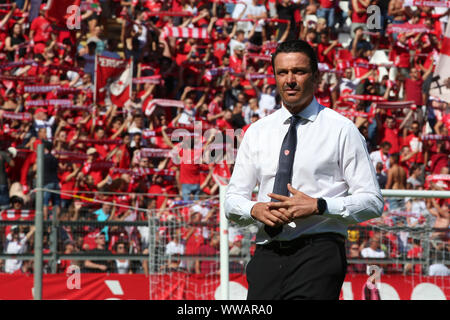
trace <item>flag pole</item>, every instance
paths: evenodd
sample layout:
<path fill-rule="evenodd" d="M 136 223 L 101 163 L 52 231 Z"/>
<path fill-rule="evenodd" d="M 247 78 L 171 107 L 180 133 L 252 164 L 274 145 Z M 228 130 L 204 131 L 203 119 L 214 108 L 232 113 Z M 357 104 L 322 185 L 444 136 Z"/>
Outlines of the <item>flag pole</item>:
<path fill-rule="evenodd" d="M 132 95 L 133 82 L 134 68 L 133 60 L 132 58 L 128 59 L 130 60 L 130 79 L 129 94 L 129 98 L 131 101 Z"/>
<path fill-rule="evenodd" d="M 94 77 L 94 97 L 93 102 L 95 106 L 97 103 L 97 67 L 98 59 L 98 55 L 96 52 L 95 56 L 95 60 Z"/>

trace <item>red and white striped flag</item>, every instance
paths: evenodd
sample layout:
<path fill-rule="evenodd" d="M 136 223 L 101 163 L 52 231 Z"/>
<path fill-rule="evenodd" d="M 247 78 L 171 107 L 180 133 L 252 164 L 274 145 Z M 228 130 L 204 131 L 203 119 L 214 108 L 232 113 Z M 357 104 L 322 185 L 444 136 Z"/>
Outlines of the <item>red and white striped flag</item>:
<path fill-rule="evenodd" d="M 203 39 L 207 39 L 211 37 L 208 33 L 207 28 L 197 28 L 177 27 L 165 27 L 164 29 L 164 33 L 166 37 L 186 38 Z"/>
<path fill-rule="evenodd" d="M 447 25 L 445 34 L 442 43 L 439 59 L 436 66 L 433 79 L 439 77 L 438 80 L 432 83 L 430 89 L 430 96 L 436 97 L 446 102 L 450 102 L 450 22 Z"/>
<path fill-rule="evenodd" d="M 148 104 L 143 105 L 143 110 L 146 116 L 150 116 L 153 112 L 157 106 L 167 107 L 171 107 L 184 108 L 184 102 L 180 100 L 164 99 L 154 99 L 150 101 L 149 100 Z"/>
<path fill-rule="evenodd" d="M 434 7 L 445 7 L 449 8 L 450 6 L 450 1 L 442 1 L 434 0 L 436 1 L 424 0 L 407 0 L 403 2 L 403 7 L 409 6 L 413 6 Z"/>
<path fill-rule="evenodd" d="M 95 91 L 96 103 L 100 104 L 104 104 L 105 98 L 109 95 L 111 102 L 118 107 L 122 107 L 129 98 L 132 84 L 132 64 L 131 60 L 124 60 L 100 56 L 96 56 L 96 72 Z"/>

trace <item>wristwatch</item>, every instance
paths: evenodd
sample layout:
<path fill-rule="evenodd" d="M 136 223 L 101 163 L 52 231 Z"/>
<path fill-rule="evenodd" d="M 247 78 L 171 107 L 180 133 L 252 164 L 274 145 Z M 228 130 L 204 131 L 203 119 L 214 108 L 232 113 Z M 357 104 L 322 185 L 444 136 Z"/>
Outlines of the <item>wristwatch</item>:
<path fill-rule="evenodd" d="M 318 215 L 323 215 L 323 214 L 327 209 L 327 202 L 323 198 L 319 198 L 317 199 Z"/>

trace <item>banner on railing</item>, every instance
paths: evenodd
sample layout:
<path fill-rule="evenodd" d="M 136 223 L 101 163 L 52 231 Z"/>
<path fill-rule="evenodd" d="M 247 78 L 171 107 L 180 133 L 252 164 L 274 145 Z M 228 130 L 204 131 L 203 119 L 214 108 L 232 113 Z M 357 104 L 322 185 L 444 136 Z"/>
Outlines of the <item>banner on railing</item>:
<path fill-rule="evenodd" d="M 105 300 L 109 299 L 132 300 L 191 300 L 218 300 L 220 296 L 220 280 L 218 276 L 208 276 L 201 274 L 174 273 L 161 275 L 152 275 L 150 279 L 142 274 L 125 275 L 119 274 L 86 274 L 81 273 L 72 275 L 60 274 L 43 274 L 43 293 L 42 298 L 46 300 Z M 445 300 L 450 299 L 450 277 L 435 277 L 392 275 L 383 275 L 378 284 L 382 300 Z M 0 274 L 0 300 L 33 300 L 33 276 L 20 274 Z M 361 300 L 363 288 L 367 280 L 367 275 L 348 274 L 342 288 L 340 296 L 340 300 Z M 248 285 L 245 276 L 241 274 L 230 274 L 230 295 L 233 300 L 246 299 Z M 152 282 L 150 291 L 149 282 Z"/>

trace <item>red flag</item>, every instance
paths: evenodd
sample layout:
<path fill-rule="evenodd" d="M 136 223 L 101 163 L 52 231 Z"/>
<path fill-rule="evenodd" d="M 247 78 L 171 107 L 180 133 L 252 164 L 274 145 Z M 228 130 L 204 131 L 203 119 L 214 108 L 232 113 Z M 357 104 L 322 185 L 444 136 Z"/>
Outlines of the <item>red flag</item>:
<path fill-rule="evenodd" d="M 70 17 L 71 11 L 67 9 L 72 6 L 76 6 L 79 8 L 81 0 L 50 0 L 47 4 L 46 18 L 51 22 L 59 26 L 64 27 L 67 25 L 67 19 L 69 15 Z"/>
<path fill-rule="evenodd" d="M 121 108 L 130 97 L 130 93 L 132 82 L 132 73 L 131 60 L 124 60 L 100 56 L 96 56 L 96 79 L 95 83 L 96 103 L 100 104 L 104 104 L 107 97 L 109 97 L 112 103 Z"/>

